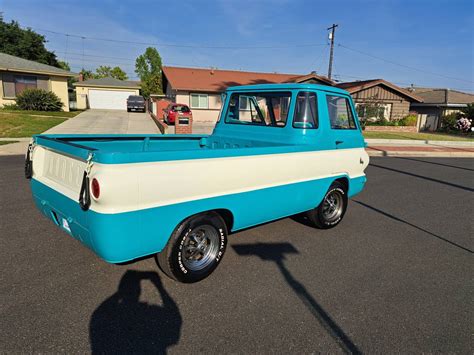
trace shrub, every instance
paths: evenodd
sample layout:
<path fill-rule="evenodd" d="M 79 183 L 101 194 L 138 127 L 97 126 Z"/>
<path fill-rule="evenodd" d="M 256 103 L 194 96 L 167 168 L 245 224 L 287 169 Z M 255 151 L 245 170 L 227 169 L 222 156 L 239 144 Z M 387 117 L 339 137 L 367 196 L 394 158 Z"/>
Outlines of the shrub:
<path fill-rule="evenodd" d="M 456 124 L 459 117 L 459 113 L 451 113 L 447 115 L 446 115 L 441 118 L 441 130 L 446 132 L 455 131 L 457 130 Z"/>
<path fill-rule="evenodd" d="M 472 120 L 469 119 L 465 117 L 462 117 L 458 119 L 456 123 L 456 128 L 461 131 L 466 133 L 471 132 L 472 128 Z"/>
<path fill-rule="evenodd" d="M 20 109 L 16 103 L 11 103 L 13 104 L 4 104 L 2 108 L 2 109 L 7 110 L 20 110 Z"/>
<path fill-rule="evenodd" d="M 411 114 L 409 114 L 400 120 L 400 125 L 405 126 L 416 126 L 417 122 L 417 115 Z"/>
<path fill-rule="evenodd" d="M 20 93 L 17 97 L 16 101 L 19 108 L 25 110 L 50 111 L 61 111 L 63 104 L 59 98 L 55 93 L 47 91 L 40 89 L 27 89 Z"/>
<path fill-rule="evenodd" d="M 470 120 L 474 120 L 474 103 L 467 104 L 467 107 L 466 107 L 461 110 L 463 114 L 463 116 Z"/>

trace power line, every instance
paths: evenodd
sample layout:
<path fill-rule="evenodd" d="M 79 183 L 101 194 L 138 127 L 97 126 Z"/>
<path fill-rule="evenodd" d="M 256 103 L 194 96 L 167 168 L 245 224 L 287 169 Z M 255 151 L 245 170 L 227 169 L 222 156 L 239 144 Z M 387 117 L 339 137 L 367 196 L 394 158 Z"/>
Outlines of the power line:
<path fill-rule="evenodd" d="M 355 49 L 346 46 L 341 44 L 338 44 L 338 46 L 357 53 L 376 59 L 401 67 L 413 70 L 427 74 L 445 78 L 447 79 L 460 81 L 470 83 L 474 83 L 473 81 L 471 81 L 454 77 L 448 76 L 442 74 L 430 72 L 425 70 L 409 66 L 399 63 L 380 57 Z"/>
<path fill-rule="evenodd" d="M 187 48 L 206 49 L 226 49 L 230 50 L 241 49 L 253 49 L 251 50 L 260 49 L 282 49 L 289 48 L 312 47 L 324 46 L 326 44 L 299 44 L 283 46 L 267 46 L 263 45 L 247 46 L 221 46 L 199 45 L 164 43 L 143 42 L 120 40 L 108 38 L 89 37 L 81 35 L 65 33 L 32 27 L 34 29 L 41 32 L 45 32 L 60 35 L 78 38 L 85 40 L 89 40 L 102 41 L 126 44 L 149 45 L 147 46 L 168 47 Z"/>

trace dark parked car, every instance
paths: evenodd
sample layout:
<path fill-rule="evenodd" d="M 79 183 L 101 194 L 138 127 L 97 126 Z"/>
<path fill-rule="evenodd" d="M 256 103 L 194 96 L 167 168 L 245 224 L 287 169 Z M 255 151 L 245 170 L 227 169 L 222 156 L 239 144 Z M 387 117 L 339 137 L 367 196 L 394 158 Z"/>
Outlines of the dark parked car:
<path fill-rule="evenodd" d="M 175 103 L 171 103 L 164 111 L 164 119 L 167 124 L 175 124 L 177 118 L 192 118 L 192 113 L 190 109 L 187 105 L 183 104 Z"/>
<path fill-rule="evenodd" d="M 140 111 L 144 112 L 146 111 L 145 100 L 143 96 L 134 95 L 130 95 L 127 100 L 127 110 L 128 112 L 133 111 Z"/>

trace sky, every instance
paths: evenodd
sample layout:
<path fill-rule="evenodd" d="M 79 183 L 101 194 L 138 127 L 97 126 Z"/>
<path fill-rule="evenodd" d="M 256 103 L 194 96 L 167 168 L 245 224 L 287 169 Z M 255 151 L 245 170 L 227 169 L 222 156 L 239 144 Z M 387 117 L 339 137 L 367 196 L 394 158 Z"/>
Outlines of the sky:
<path fill-rule="evenodd" d="M 47 38 L 47 49 L 54 51 L 60 59 L 69 62 L 73 71 L 78 72 L 82 67 L 93 70 L 100 65 L 120 66 L 132 80 L 137 79 L 134 70 L 135 58 L 149 46 L 157 47 L 165 65 L 301 74 L 313 71 L 327 76 L 329 54 L 328 27 L 338 23 L 335 36 L 333 78 L 342 81 L 350 81 L 382 78 L 405 88 L 409 85 L 446 88 L 474 92 L 474 0 L 354 0 L 350 1 L 260 0 L 128 1 L 112 0 L 50 1 L 0 0 L 0 11 L 6 21 L 16 20 L 24 27 L 30 27 Z"/>

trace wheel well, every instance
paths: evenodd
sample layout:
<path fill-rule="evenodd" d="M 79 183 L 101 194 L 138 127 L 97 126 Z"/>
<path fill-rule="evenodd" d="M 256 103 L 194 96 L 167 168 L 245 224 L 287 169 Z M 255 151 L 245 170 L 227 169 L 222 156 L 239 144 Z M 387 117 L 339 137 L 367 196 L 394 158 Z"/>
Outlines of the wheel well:
<path fill-rule="evenodd" d="M 217 213 L 223 218 L 223 219 L 227 227 L 228 233 L 232 230 L 234 219 L 233 215 L 231 211 L 226 209 L 217 209 L 213 211 Z"/>
<path fill-rule="evenodd" d="M 346 177 L 342 177 L 335 180 L 336 181 L 337 181 L 341 183 L 345 186 L 346 192 L 350 191 L 349 190 L 349 181 Z"/>

